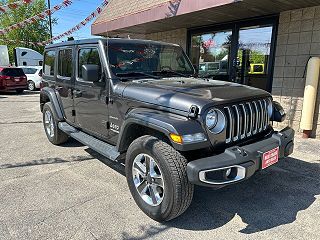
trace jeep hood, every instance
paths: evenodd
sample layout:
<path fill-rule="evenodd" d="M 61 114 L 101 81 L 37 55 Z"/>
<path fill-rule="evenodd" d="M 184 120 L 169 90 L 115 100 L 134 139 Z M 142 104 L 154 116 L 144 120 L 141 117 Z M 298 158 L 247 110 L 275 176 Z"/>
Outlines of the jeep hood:
<path fill-rule="evenodd" d="M 173 109 L 184 112 L 189 112 L 190 107 L 193 105 L 199 106 L 200 114 L 209 107 L 252 99 L 260 97 L 270 97 L 269 93 L 263 90 L 247 86 L 229 82 L 214 80 L 209 80 L 197 78 L 190 78 L 174 77 L 172 78 L 167 78 L 154 80 L 152 79 L 135 81 L 128 83 L 126 87 L 122 88 L 123 97 L 149 104 L 156 105 L 160 107 Z"/>

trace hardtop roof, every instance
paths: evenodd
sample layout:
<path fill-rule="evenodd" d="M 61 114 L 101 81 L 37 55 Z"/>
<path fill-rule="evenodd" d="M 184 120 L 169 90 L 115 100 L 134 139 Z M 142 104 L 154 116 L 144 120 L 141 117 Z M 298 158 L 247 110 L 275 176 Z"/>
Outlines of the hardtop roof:
<path fill-rule="evenodd" d="M 129 43 L 135 43 L 139 44 L 146 43 L 157 45 L 157 44 L 162 45 L 169 45 L 178 46 L 177 44 L 169 43 L 158 41 L 148 40 L 142 39 L 138 39 L 118 38 L 104 38 L 100 37 L 102 38 L 94 38 L 78 40 L 69 41 L 58 43 L 48 45 L 44 48 L 47 49 L 61 47 L 71 46 L 75 45 L 92 44 L 96 44 L 100 42 L 100 41 L 106 44 L 108 40 L 109 43 L 124 43 L 122 44 Z"/>

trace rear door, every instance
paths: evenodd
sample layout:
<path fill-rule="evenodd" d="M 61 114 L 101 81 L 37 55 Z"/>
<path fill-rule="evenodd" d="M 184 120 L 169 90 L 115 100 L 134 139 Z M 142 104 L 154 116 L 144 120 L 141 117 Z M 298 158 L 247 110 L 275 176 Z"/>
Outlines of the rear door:
<path fill-rule="evenodd" d="M 92 134 L 100 138 L 107 139 L 108 135 L 107 125 L 108 119 L 108 108 L 106 102 L 108 94 L 108 86 L 105 81 L 104 74 L 101 62 L 101 53 L 99 49 L 98 45 L 83 45 L 78 47 L 76 56 L 77 62 L 76 77 L 75 88 L 73 93 L 74 97 L 74 102 L 76 118 L 76 124 L 84 131 Z M 82 78 L 82 66 L 88 64 L 92 64 L 100 66 L 100 81 L 95 83 L 86 81 Z"/>
<path fill-rule="evenodd" d="M 75 123 L 75 118 L 73 98 L 73 92 L 75 80 L 74 69 L 75 62 L 74 57 L 74 47 L 66 47 L 64 48 L 59 48 L 57 54 L 58 58 L 57 63 L 57 75 L 55 84 L 55 88 L 59 93 L 65 114 L 66 120 L 71 123 Z"/>

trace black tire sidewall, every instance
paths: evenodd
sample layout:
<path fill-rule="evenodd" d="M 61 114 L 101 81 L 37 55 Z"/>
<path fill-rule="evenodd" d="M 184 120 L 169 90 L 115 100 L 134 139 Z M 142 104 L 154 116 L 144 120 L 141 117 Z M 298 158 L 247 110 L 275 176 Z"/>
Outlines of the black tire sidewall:
<path fill-rule="evenodd" d="M 126 166 L 126 175 L 129 188 L 132 195 L 135 201 L 141 210 L 150 217 L 155 220 L 160 222 L 165 221 L 170 214 L 172 210 L 174 200 L 175 192 L 173 183 L 174 179 L 172 179 L 171 175 L 170 170 L 165 159 L 161 156 L 160 152 L 157 148 L 154 143 L 161 140 L 154 138 L 144 138 L 144 141 L 139 142 L 135 143 L 133 147 L 129 149 L 127 153 Z M 164 183 L 164 197 L 162 202 L 157 206 L 152 206 L 146 203 L 140 196 L 133 182 L 132 167 L 135 157 L 142 153 L 147 154 L 153 158 L 156 162 L 160 168 L 163 177 Z"/>

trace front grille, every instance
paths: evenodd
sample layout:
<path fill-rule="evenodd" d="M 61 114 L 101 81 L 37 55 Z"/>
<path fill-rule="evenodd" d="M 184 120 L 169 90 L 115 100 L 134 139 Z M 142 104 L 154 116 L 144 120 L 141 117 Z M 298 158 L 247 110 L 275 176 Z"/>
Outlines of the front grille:
<path fill-rule="evenodd" d="M 268 106 L 270 99 L 260 99 L 262 100 L 257 100 L 234 105 L 225 107 L 224 109 L 224 113 L 226 117 L 226 143 L 234 142 L 240 140 L 241 140 L 259 133 L 267 129 L 269 122 Z"/>

